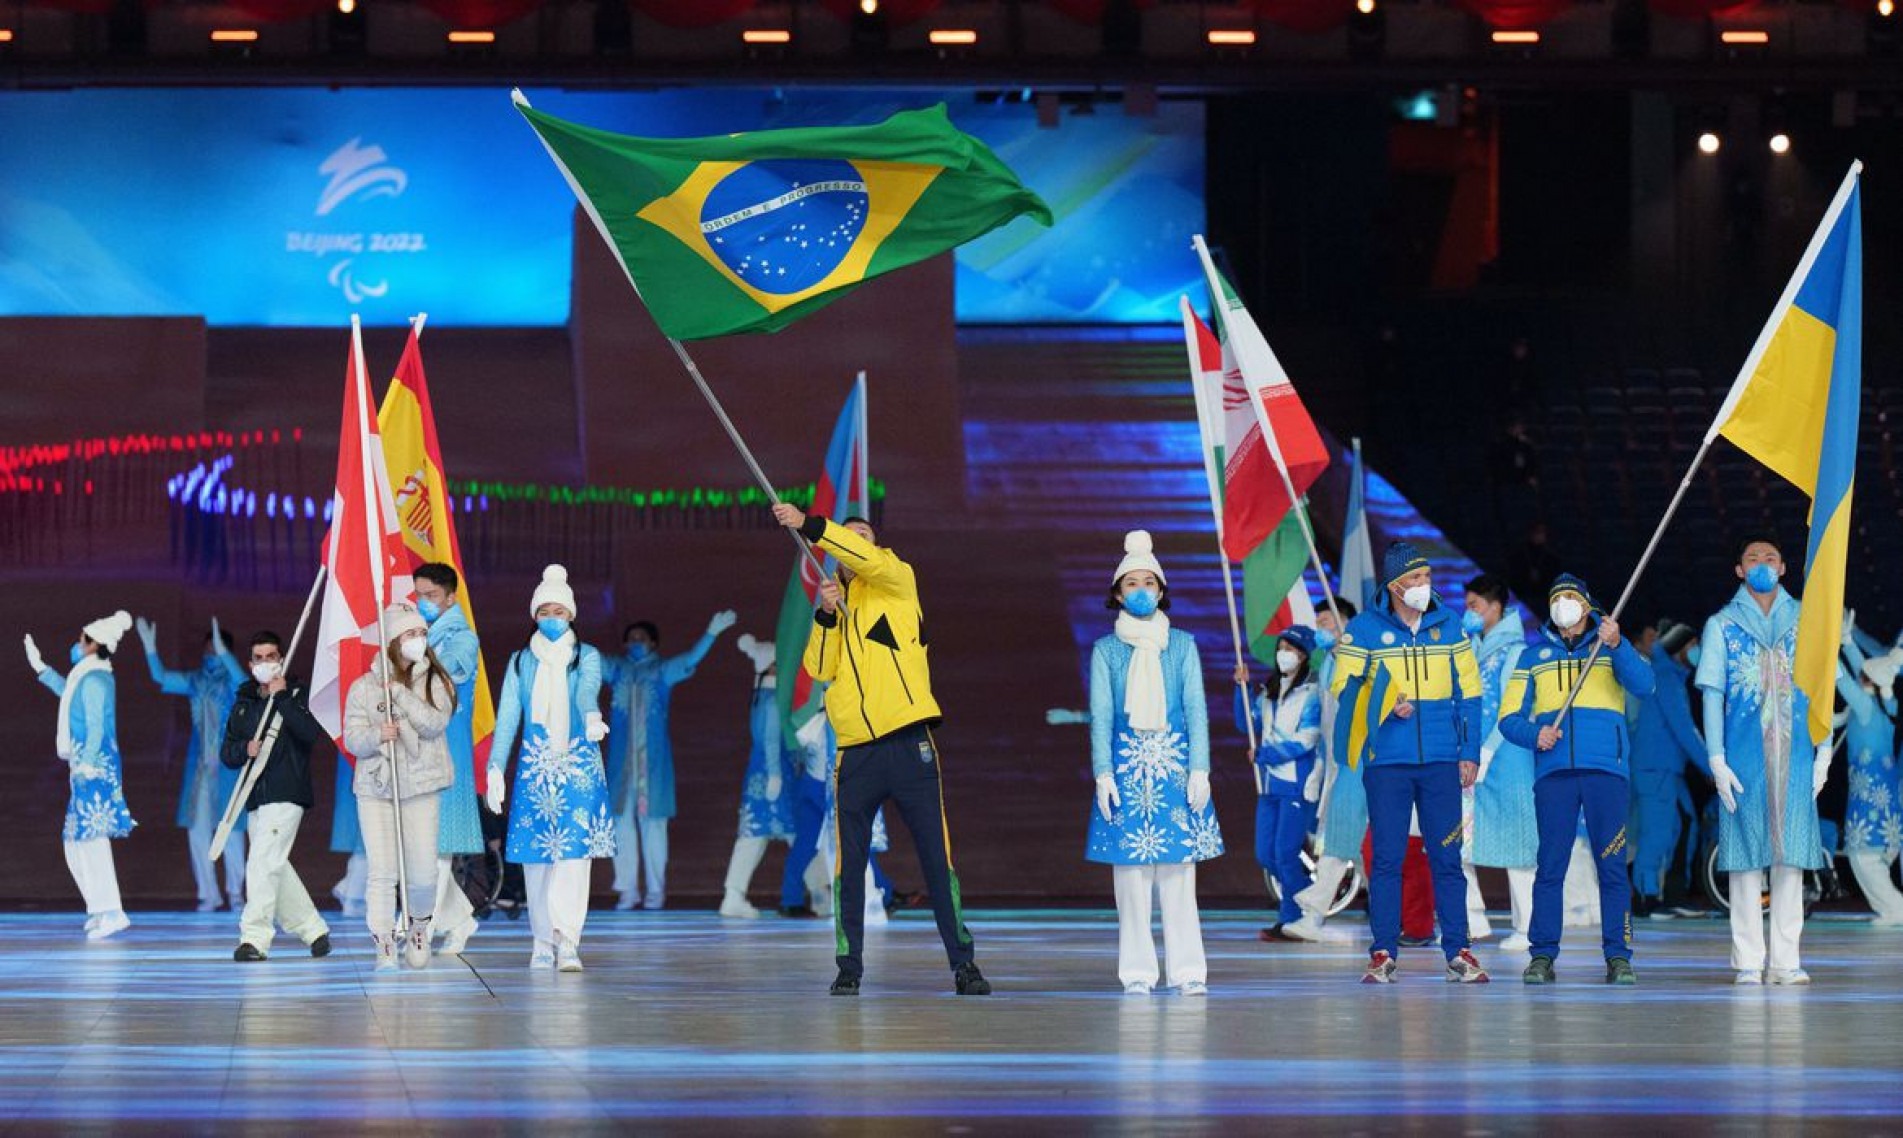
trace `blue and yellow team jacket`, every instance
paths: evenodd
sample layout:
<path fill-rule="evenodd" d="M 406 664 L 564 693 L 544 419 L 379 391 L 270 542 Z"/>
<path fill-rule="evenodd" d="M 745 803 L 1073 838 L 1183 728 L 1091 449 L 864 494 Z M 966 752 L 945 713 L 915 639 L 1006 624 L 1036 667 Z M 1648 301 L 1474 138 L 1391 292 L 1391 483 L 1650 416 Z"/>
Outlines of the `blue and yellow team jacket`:
<path fill-rule="evenodd" d="M 1499 727 L 1504 738 L 1535 753 L 1536 780 L 1564 770 L 1598 770 L 1629 777 L 1632 752 L 1626 710 L 1626 694 L 1641 698 L 1652 695 L 1656 687 L 1653 669 L 1625 637 L 1616 648 L 1599 653 L 1562 728 L 1563 737 L 1551 751 L 1537 750 L 1539 729 L 1554 722 L 1597 640 L 1599 617 L 1593 614 L 1586 634 L 1569 645 L 1549 623 L 1543 629 L 1547 643 L 1526 649 L 1505 690 Z"/>
<path fill-rule="evenodd" d="M 1393 612 L 1391 595 L 1383 593 L 1369 610 L 1353 618 L 1335 650 L 1333 686 L 1340 699 L 1335 724 L 1336 751 L 1350 766 L 1476 761 L 1481 740 L 1479 727 L 1482 687 L 1472 646 L 1453 611 L 1436 599 L 1412 632 Z M 1391 712 L 1403 697 L 1413 703 L 1416 711 L 1405 720 Z"/>

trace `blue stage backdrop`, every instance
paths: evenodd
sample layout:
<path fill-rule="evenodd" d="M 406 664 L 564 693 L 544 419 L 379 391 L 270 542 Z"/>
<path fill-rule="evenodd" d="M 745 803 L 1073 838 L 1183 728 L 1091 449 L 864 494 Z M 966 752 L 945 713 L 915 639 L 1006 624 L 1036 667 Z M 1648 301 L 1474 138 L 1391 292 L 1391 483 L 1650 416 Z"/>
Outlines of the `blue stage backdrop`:
<path fill-rule="evenodd" d="M 397 324 L 418 310 L 447 325 L 558 325 L 568 319 L 572 196 L 502 90 L 217 90 L 9 92 L 0 103 L 0 315 L 203 315 L 214 325 L 333 326 L 358 311 L 372 324 Z M 1173 321 L 1175 296 L 1196 284 L 1187 238 L 1203 224 L 1203 106 L 1167 101 L 1154 116 L 1065 115 L 1059 128 L 1040 130 L 1031 104 L 964 91 L 722 90 L 623 93 L 529 92 L 539 109 L 632 135 L 683 136 L 792 126 L 875 122 L 903 107 L 946 102 L 959 125 L 987 142 L 1056 209 L 1058 224 L 1048 231 L 1024 219 L 958 251 L 957 318 L 965 323 Z"/>

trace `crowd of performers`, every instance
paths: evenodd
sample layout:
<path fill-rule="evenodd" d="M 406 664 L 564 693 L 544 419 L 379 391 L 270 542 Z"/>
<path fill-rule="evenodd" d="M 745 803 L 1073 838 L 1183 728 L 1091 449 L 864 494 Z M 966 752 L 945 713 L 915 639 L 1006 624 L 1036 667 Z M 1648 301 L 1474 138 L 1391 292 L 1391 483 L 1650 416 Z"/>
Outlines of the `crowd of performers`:
<path fill-rule="evenodd" d="M 1502 949 L 1526 952 L 1525 983 L 1553 983 L 1569 909 L 1568 878 L 1594 880 L 1606 983 L 1634 984 L 1632 917 L 1669 915 L 1663 893 L 1690 810 L 1689 769 L 1712 782 L 1718 798 L 1716 867 L 1727 874 L 1736 983 L 1802 984 L 1805 873 L 1828 864 L 1815 801 L 1830 772 L 1833 747 L 1809 742 L 1806 697 L 1792 680 L 1799 601 L 1783 590 L 1778 542 L 1756 537 L 1738 547 L 1736 595 L 1700 629 L 1666 620 L 1628 637 L 1576 576 L 1560 574 L 1544 598 L 1518 598 L 1547 618 L 1530 639 L 1506 586 L 1486 575 L 1466 584 L 1463 608 L 1442 599 L 1427 561 L 1405 542 L 1388 547 L 1370 612 L 1346 604 L 1280 634 L 1267 683 L 1234 672 L 1236 725 L 1255 736 L 1256 856 L 1278 884 L 1280 918 L 1264 939 L 1317 940 L 1347 873 L 1365 870 L 1372 944 L 1363 982 L 1394 983 L 1403 947 L 1438 944 L 1448 982 L 1487 982 L 1471 941 L 1491 935 L 1474 867 L 1506 870 L 1512 924 Z M 861 518 L 835 522 L 781 504 L 775 516 L 841 567 L 821 588 L 802 664 L 824 693 L 824 709 L 789 739 L 782 730 L 773 644 L 742 635 L 738 646 L 753 664 L 752 740 L 720 915 L 758 917 L 746 893 L 771 841 L 789 842 L 780 906 L 787 916 L 833 915 L 837 932 L 835 996 L 859 993 L 865 922 L 882 919 L 894 892 L 872 858 L 885 843 L 880 809 L 890 801 L 912 835 L 957 992 L 986 995 L 951 858 L 920 599 L 913 572 Z M 59 700 L 56 750 L 71 772 L 64 849 L 95 941 L 128 929 L 109 844 L 131 833 L 115 724 L 114 654 L 135 627 L 154 683 L 190 703 L 192 728 L 176 824 L 187 831 L 200 910 L 242 910 L 236 961 L 265 961 L 279 932 L 326 956 L 332 932 L 289 862 L 302 817 L 314 805 L 310 752 L 324 732 L 275 632 L 253 634 L 240 660 L 234 638 L 214 623 L 195 671 L 165 668 L 154 625 L 121 611 L 84 626 L 62 675 L 26 636 L 28 664 Z M 618 908 L 663 908 L 675 782 L 668 704 L 736 619 L 721 611 L 686 652 L 665 656 L 655 624 L 631 623 L 613 654 L 578 641 L 576 598 L 562 566 L 548 566 L 526 606 L 535 628 L 503 668 L 484 798 L 510 864 L 521 867 L 536 968 L 579 972 L 592 860 L 612 859 Z M 373 937 L 377 971 L 427 967 L 432 951 L 461 953 L 479 925 L 451 861 L 485 851 L 472 730 L 480 645 L 459 603 L 456 570 L 434 563 L 415 570 L 416 597 L 383 613 L 384 649 L 346 694 L 332 848 L 352 856 L 337 894 Z M 1211 798 L 1208 705 L 1196 640 L 1170 624 L 1168 579 L 1144 531 L 1132 532 L 1108 585 L 1112 630 L 1091 649 L 1088 712 L 1094 792 L 1084 856 L 1111 867 L 1125 992 L 1208 992 L 1194 866 L 1225 852 Z M 1903 899 L 1890 877 L 1902 840 L 1892 687 L 1903 650 L 1885 650 L 1847 622 L 1839 688 L 1850 779 L 1845 851 L 1880 925 L 1903 925 Z M 224 897 L 211 855 L 220 817 L 247 767 L 259 771 L 225 855 Z M 1163 966 L 1152 939 L 1153 909 L 1162 916 Z"/>

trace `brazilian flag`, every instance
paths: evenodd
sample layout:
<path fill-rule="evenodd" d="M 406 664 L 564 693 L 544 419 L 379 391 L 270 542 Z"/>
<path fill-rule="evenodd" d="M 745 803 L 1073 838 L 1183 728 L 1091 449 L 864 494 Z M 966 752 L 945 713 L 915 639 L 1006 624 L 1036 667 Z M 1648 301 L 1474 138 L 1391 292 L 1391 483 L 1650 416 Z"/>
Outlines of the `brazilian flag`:
<path fill-rule="evenodd" d="M 785 129 L 700 138 L 658 139 L 624 136 L 567 122 L 533 110 L 518 90 L 513 97 L 611 247 L 663 332 L 677 341 L 783 328 L 871 278 L 954 248 L 1027 213 L 1048 227 L 1051 211 L 987 146 L 952 126 L 943 105 L 901 112 L 874 126 Z"/>

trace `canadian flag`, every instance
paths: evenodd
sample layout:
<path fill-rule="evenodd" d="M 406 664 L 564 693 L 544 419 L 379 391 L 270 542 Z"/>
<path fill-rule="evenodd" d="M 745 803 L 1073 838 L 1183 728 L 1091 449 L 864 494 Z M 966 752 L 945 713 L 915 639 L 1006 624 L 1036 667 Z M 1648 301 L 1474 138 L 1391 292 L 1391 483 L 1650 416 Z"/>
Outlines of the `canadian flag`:
<path fill-rule="evenodd" d="M 351 685 L 368 670 L 383 645 L 381 611 L 396 600 L 413 600 L 413 582 L 375 418 L 363 354 L 360 321 L 353 315 L 351 349 L 347 369 L 330 527 L 321 552 L 327 569 L 309 706 L 348 761 L 356 761 L 342 745 L 343 705 Z"/>

